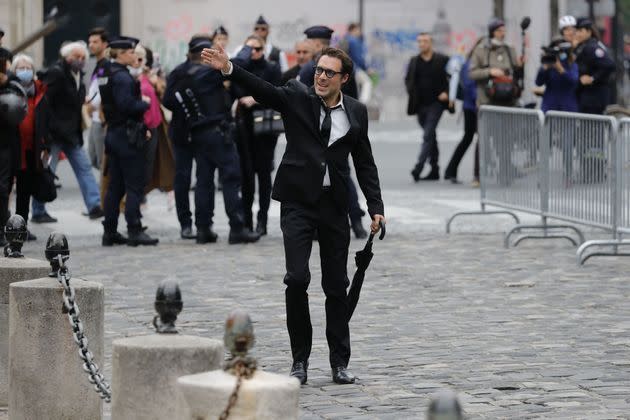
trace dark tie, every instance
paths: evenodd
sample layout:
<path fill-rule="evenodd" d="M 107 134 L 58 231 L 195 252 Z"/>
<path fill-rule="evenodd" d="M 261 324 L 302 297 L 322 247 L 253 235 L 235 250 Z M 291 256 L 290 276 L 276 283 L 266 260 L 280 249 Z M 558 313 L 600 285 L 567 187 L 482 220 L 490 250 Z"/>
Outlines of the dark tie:
<path fill-rule="evenodd" d="M 334 107 L 330 108 L 322 104 L 325 112 L 325 116 L 321 125 L 320 132 L 322 137 L 328 145 L 330 139 L 332 124 L 331 114 L 333 110 L 338 109 L 342 105 L 338 105 Z"/>

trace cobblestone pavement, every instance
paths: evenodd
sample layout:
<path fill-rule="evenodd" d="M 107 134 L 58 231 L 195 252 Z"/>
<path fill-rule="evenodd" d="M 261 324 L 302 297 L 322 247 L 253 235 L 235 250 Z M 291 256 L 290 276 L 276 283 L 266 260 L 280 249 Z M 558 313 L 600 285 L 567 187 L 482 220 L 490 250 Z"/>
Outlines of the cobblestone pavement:
<path fill-rule="evenodd" d="M 324 330 L 323 293 L 318 281 L 320 277 L 318 246 L 314 246 L 311 267 L 313 277 L 310 292 L 314 340 L 308 383 L 300 393 L 302 419 L 388 419 L 423 418 L 432 393 L 446 387 L 458 393 L 468 419 L 526 418 L 591 419 L 630 418 L 630 284 L 626 275 L 630 270 L 630 258 L 593 259 L 581 268 L 575 265 L 575 250 L 566 241 L 524 242 L 517 248 L 504 249 L 502 232 L 509 228 L 510 222 L 504 217 L 462 218 L 455 224 L 452 235 L 444 235 L 444 221 L 451 212 L 478 208 L 478 192 L 464 185 L 453 186 L 442 183 L 412 185 L 405 169 L 404 174 L 384 178 L 388 239 L 375 245 L 375 257 L 368 272 L 359 305 L 351 323 L 352 355 L 350 368 L 359 378 L 356 385 L 336 386 L 331 381 Z M 100 225 L 76 215 L 82 202 L 68 179 L 69 190 L 60 193 L 69 198 L 51 208 L 51 213 L 64 219 L 56 225 L 32 227 L 41 239 L 25 247 L 27 255 L 41 258 L 45 236 L 51 228 L 69 232 L 72 250 L 70 263 L 74 276 L 104 283 L 106 290 L 106 374 L 111 374 L 111 343 L 114 338 L 151 333 L 155 287 L 167 276 L 180 281 L 185 305 L 178 324 L 183 333 L 216 338 L 222 337 L 224 319 L 233 308 L 244 308 L 254 319 L 256 338 L 255 353 L 264 370 L 287 374 L 291 361 L 285 323 L 283 275 L 284 260 L 276 203 L 272 209 L 270 235 L 255 245 L 227 246 L 227 226 L 220 198 L 217 202 L 218 244 L 201 246 L 179 239 L 175 216 L 168 211 L 164 195 L 151 194 L 145 221 L 162 239 L 158 248 L 99 247 Z M 416 150 L 417 146 L 376 141 L 375 153 L 395 150 L 398 157 Z M 394 158 L 383 160 L 383 167 L 401 167 Z M 358 251 L 364 244 L 353 239 L 351 251 Z M 349 275 L 354 273 L 353 261 L 349 261 Z"/>

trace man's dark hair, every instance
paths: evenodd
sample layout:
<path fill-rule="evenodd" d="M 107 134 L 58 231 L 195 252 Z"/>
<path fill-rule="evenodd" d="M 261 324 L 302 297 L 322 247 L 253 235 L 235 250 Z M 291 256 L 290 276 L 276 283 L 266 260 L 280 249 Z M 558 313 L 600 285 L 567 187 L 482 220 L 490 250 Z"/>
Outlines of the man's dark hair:
<path fill-rule="evenodd" d="M 107 32 L 105 28 L 101 27 L 97 27 L 92 29 L 91 29 L 88 35 L 88 37 L 95 36 L 95 35 L 100 36 L 102 42 L 104 42 L 108 43 L 109 41 L 109 37 Z"/>
<path fill-rule="evenodd" d="M 353 62 L 351 58 L 343 50 L 336 48 L 328 47 L 323 49 L 317 61 L 318 64 L 322 56 L 327 56 L 339 59 L 342 64 L 341 73 L 349 75 L 353 73 Z"/>
<path fill-rule="evenodd" d="M 418 33 L 418 37 L 421 36 L 427 36 L 432 39 L 433 38 L 431 33 L 426 31 L 425 31 Z"/>
<path fill-rule="evenodd" d="M 354 30 L 361 27 L 360 26 L 358 23 L 354 22 L 353 22 L 349 24 L 347 30 L 348 32 L 352 32 Z"/>

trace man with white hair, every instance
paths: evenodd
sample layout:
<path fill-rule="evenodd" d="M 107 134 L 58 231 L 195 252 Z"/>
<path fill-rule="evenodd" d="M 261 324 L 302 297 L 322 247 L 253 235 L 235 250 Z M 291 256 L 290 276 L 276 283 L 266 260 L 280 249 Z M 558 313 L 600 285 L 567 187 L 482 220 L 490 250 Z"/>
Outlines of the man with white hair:
<path fill-rule="evenodd" d="M 60 51 L 61 59 L 44 74 L 43 81 L 49 86 L 46 95 L 50 108 L 51 116 L 48 148 L 50 152 L 50 167 L 55 172 L 58 161 L 59 153 L 63 151 L 70 163 L 78 182 L 90 219 L 96 219 L 103 217 L 103 212 L 101 206 L 99 189 L 92 171 L 89 159 L 82 147 L 83 143 L 81 122 L 82 118 L 81 109 L 86 97 L 86 90 L 82 81 L 84 76 L 83 69 L 88 53 L 86 45 L 82 40 L 63 45 Z M 32 221 L 36 223 L 49 223 L 57 221 L 47 213 L 44 203 L 33 200 L 32 209 L 33 214 Z"/>

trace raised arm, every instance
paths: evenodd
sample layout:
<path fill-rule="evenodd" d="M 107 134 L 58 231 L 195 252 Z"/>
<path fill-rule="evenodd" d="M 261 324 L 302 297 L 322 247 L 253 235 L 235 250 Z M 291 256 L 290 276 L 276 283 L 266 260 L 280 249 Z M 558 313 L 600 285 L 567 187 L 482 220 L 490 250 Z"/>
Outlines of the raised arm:
<path fill-rule="evenodd" d="M 205 49 L 202 52 L 202 57 L 203 63 L 215 69 L 219 70 L 225 75 L 231 77 L 232 81 L 240 85 L 244 91 L 250 94 L 254 97 L 256 101 L 264 106 L 272 108 L 282 113 L 288 106 L 288 100 L 286 88 L 281 87 L 277 87 L 254 75 L 237 65 L 232 63 L 223 49 L 219 45 L 217 48 Z"/>

